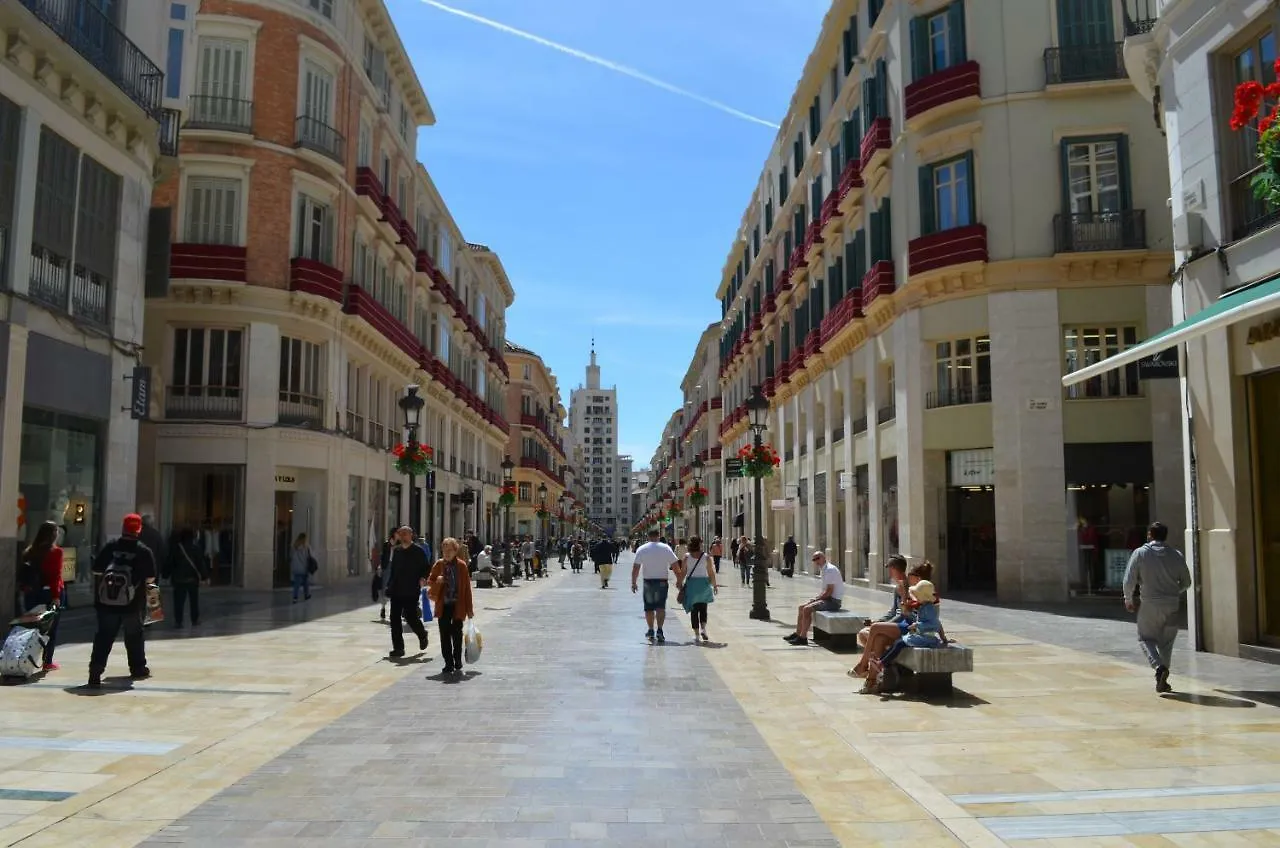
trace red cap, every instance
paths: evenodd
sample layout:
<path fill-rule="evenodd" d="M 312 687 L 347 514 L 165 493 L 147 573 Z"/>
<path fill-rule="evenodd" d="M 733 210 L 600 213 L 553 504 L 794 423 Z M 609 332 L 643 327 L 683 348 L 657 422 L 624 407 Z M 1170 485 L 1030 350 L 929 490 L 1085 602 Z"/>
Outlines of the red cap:
<path fill-rule="evenodd" d="M 142 517 L 138 514 L 128 514 L 123 518 L 122 527 L 122 532 L 127 535 L 136 536 L 140 534 L 143 526 Z"/>

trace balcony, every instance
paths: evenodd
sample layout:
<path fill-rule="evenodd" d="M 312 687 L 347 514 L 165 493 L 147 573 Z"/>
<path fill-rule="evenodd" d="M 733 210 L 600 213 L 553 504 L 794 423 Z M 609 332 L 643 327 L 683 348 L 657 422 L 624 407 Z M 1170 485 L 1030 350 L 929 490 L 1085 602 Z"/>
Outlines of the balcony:
<path fill-rule="evenodd" d="M 1047 48 L 1044 54 L 1046 86 L 1105 81 L 1128 80 L 1123 58 L 1123 42 Z"/>
<path fill-rule="evenodd" d="M 315 260 L 300 257 L 292 259 L 290 265 L 291 269 L 289 291 L 304 293 L 320 296 L 339 303 L 343 303 L 344 278 L 341 271 L 326 264 Z"/>
<path fill-rule="evenodd" d="M 81 267 L 77 267 L 72 277 L 71 296 L 71 315 L 99 327 L 107 327 L 109 323 L 109 286 L 107 280 Z"/>
<path fill-rule="evenodd" d="M 106 328 L 110 321 L 109 302 L 110 280 L 79 266 L 73 268 L 67 259 L 33 242 L 31 246 L 31 264 L 28 285 L 28 294 L 32 299 L 98 327 Z"/>
<path fill-rule="evenodd" d="M 1090 252 L 1132 250 L 1145 250 L 1147 246 L 1145 227 L 1145 210 L 1126 210 L 1122 211 L 1059 214 L 1054 216 L 1054 253 Z"/>
<path fill-rule="evenodd" d="M 892 294 L 895 289 L 895 276 L 893 262 L 882 260 L 874 263 L 863 279 L 861 288 L 863 310 L 867 309 L 879 296 Z"/>
<path fill-rule="evenodd" d="M 406 220 L 402 218 L 398 230 L 399 243 L 405 245 L 411 253 L 417 254 L 417 235 L 411 224 Z"/>
<path fill-rule="evenodd" d="M 339 164 L 343 164 L 345 160 L 345 138 L 337 129 L 315 118 L 304 115 L 296 118 L 296 139 L 294 147 L 313 151 L 331 159 Z"/>
<path fill-rule="evenodd" d="M 991 386 L 987 384 L 948 387 L 926 393 L 925 409 L 931 409 L 985 403 L 991 403 Z"/>
<path fill-rule="evenodd" d="M 157 139 L 159 154 L 163 157 L 178 157 L 180 132 L 179 125 L 180 113 L 173 109 L 162 109 L 159 118 L 159 125 Z"/>
<path fill-rule="evenodd" d="M 923 236 L 910 241 L 908 245 L 909 275 L 913 276 L 938 269 L 970 262 L 987 262 L 987 234 L 985 226 L 980 223 L 967 226 L 954 228 Z"/>
<path fill-rule="evenodd" d="M 247 249 L 242 246 L 187 243 L 174 243 L 170 250 L 170 279 L 189 279 L 216 280 L 242 283 L 247 282 Z"/>
<path fill-rule="evenodd" d="M 838 185 L 828 195 L 821 206 L 821 233 L 824 238 L 829 237 L 838 227 L 843 215 L 839 207 L 840 194 Z"/>
<path fill-rule="evenodd" d="M 321 398 L 295 392 L 279 391 L 278 416 L 279 423 L 290 426 L 303 427 L 314 429 L 320 429 L 323 422 L 323 402 Z"/>
<path fill-rule="evenodd" d="M 804 254 L 807 262 L 815 246 L 821 244 L 821 235 L 822 225 L 820 220 L 815 218 L 806 229 L 803 245 Z"/>
<path fill-rule="evenodd" d="M 150 117 L 159 120 L 161 112 L 163 73 L 95 4 L 84 0 L 20 0 L 21 4 L 105 77 Z"/>
<path fill-rule="evenodd" d="M 1259 165 L 1230 182 L 1228 189 L 1228 200 L 1230 208 L 1232 225 L 1232 241 L 1239 240 L 1268 228 L 1280 222 L 1280 209 L 1271 208 L 1265 201 L 1256 197 L 1252 189 L 1252 178 L 1263 166 Z"/>
<path fill-rule="evenodd" d="M 382 335 L 416 362 L 420 356 L 423 346 L 408 328 L 365 289 L 353 285 L 349 287 L 343 309 L 346 314 L 362 318 Z"/>
<path fill-rule="evenodd" d="M 253 101 L 202 95 L 192 95 L 188 101 L 188 115 L 185 125 L 188 130 L 207 130 L 246 134 L 252 134 L 253 114 Z"/>
<path fill-rule="evenodd" d="M 840 331 L 852 321 L 863 317 L 862 304 L 862 293 L 860 289 L 853 289 L 847 293 L 823 319 L 821 325 L 821 338 L 824 345 L 829 342 L 838 335 Z"/>
<path fill-rule="evenodd" d="M 374 171 L 366 166 L 359 166 L 356 170 L 356 181 L 355 188 L 357 197 L 364 197 L 369 199 L 379 215 L 382 215 L 383 201 L 385 194 L 384 188 Z"/>
<path fill-rule="evenodd" d="M 968 61 L 930 74 L 907 85 L 904 90 L 904 102 L 905 118 L 910 126 L 919 127 L 925 123 L 924 117 L 928 113 L 930 119 L 953 113 L 978 102 L 980 98 L 980 71 L 977 61 Z"/>
<path fill-rule="evenodd" d="M 821 352 L 821 333 L 820 329 L 814 329 L 808 333 L 805 340 L 804 347 L 804 355 L 806 358 L 819 355 Z"/>
<path fill-rule="evenodd" d="M 868 428 L 868 419 L 865 417 L 861 417 L 851 422 L 851 433 L 855 436 L 865 433 Z"/>
<path fill-rule="evenodd" d="M 892 136 L 891 123 L 889 117 L 879 117 L 873 120 L 862 140 L 860 152 L 861 172 L 864 178 L 869 175 L 874 176 L 877 169 L 887 161 L 892 145 Z"/>
<path fill-rule="evenodd" d="M 243 393 L 241 387 L 213 386 L 168 386 L 165 399 L 165 418 L 171 420 L 206 421 L 240 421 L 243 413 Z"/>
<path fill-rule="evenodd" d="M 895 405 L 891 404 L 886 406 L 878 408 L 876 416 L 878 425 L 882 425 L 896 419 L 896 409 Z"/>
<path fill-rule="evenodd" d="M 1127 37 L 1151 32 L 1155 25 L 1158 14 L 1158 0 L 1125 0 L 1123 11 L 1124 32 Z"/>
<path fill-rule="evenodd" d="M 426 274 L 431 277 L 434 273 L 435 267 L 434 263 L 428 251 L 419 249 L 416 254 L 415 269 L 417 272 Z"/>

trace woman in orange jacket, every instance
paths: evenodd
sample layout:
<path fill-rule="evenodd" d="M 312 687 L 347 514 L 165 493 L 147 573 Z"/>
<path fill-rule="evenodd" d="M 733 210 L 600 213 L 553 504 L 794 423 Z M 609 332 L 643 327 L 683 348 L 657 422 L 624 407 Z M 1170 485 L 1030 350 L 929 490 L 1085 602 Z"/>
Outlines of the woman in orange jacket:
<path fill-rule="evenodd" d="M 462 670 L 463 622 L 475 616 L 470 572 L 468 568 L 467 551 L 456 538 L 448 537 L 441 542 L 441 557 L 433 566 L 428 579 L 428 595 L 434 606 L 435 616 L 439 623 L 442 656 L 444 663 L 443 674 L 460 674 Z"/>

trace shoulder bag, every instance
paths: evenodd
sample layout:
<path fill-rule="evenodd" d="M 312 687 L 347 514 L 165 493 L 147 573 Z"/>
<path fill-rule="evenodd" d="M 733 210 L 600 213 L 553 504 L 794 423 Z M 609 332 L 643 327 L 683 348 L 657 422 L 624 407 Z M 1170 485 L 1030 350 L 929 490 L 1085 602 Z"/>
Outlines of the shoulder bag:
<path fill-rule="evenodd" d="M 700 554 L 698 559 L 683 580 L 677 594 L 677 603 L 683 604 L 687 596 L 687 582 L 693 575 L 706 554 Z"/>

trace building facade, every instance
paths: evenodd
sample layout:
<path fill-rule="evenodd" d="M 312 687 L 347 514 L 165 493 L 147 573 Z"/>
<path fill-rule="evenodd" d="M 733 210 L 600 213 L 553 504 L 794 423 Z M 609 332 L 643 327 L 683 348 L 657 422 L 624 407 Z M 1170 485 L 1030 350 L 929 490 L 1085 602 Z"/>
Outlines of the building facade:
<path fill-rule="evenodd" d="M 163 532 L 192 528 L 214 563 L 214 582 L 262 589 L 288 582 L 287 548 L 299 533 L 308 533 L 325 581 L 368 573 L 371 551 L 391 528 L 407 521 L 431 538 L 496 529 L 496 504 L 508 427 L 502 416 L 507 376 L 502 353 L 506 311 L 515 296 L 495 252 L 464 239 L 430 177 L 415 157 L 416 131 L 435 123 L 430 104 L 381 0 L 203 0 L 199 5 L 168 2 L 162 11 L 168 30 L 166 102 L 183 113 L 179 172 L 154 199 L 170 217 L 170 274 L 148 293 L 144 359 L 159 376 L 139 458 L 139 499 L 155 508 Z M 392 449 L 409 435 L 399 402 L 412 384 L 426 401 L 415 437 L 434 450 L 434 472 L 413 481 L 395 471 Z"/>
<path fill-rule="evenodd" d="M 757 384 L 770 401 L 768 438 L 784 459 L 778 472 L 766 480 L 764 530 L 773 551 L 792 533 L 804 552 L 826 548 L 849 579 L 883 580 L 885 559 L 896 552 L 936 562 L 943 585 L 1015 601 L 1062 601 L 1072 594 L 1116 591 L 1126 559 L 1152 518 L 1180 526 L 1183 513 L 1177 387 L 1133 368 L 1063 391 L 1061 375 L 1138 344 L 1171 323 L 1168 276 L 1172 259 L 1163 158 L 1141 154 L 1162 144 L 1150 110 L 1126 76 L 1122 54 L 1124 32 L 1139 25 L 1134 3 L 967 0 L 915 3 L 844 0 L 832 4 L 729 255 L 718 292 L 724 313 L 720 382 L 726 414 L 719 437 L 729 458 L 750 440 L 745 402 Z M 750 479 L 726 485 L 726 512 L 740 510 L 753 533 Z"/>
<path fill-rule="evenodd" d="M 1279 451 L 1269 432 L 1280 407 L 1280 221 L 1275 205 L 1255 196 L 1251 178 L 1263 168 L 1257 157 L 1259 122 L 1276 104 L 1269 96 L 1257 117 L 1238 130 L 1231 127 L 1235 87 L 1248 81 L 1266 85 L 1276 82 L 1280 14 L 1271 2 L 1164 0 L 1154 25 L 1135 29 L 1125 41 L 1125 58 L 1135 86 L 1153 103 L 1167 137 L 1176 269 L 1172 301 L 1176 325 L 1168 332 L 1067 379 L 1113 379 L 1136 357 L 1159 353 L 1179 370 L 1183 392 L 1181 448 L 1187 470 L 1186 548 L 1194 579 L 1190 609 L 1192 636 L 1200 650 L 1280 662 L 1280 553 L 1274 528 L 1280 520 Z"/>
<path fill-rule="evenodd" d="M 169 171 L 176 125 L 163 108 L 162 33 L 158 2 L 49 4 L 27 0 L 0 5 L 0 255 L 0 496 L 11 511 L 0 534 L 0 591 L 13 598 L 16 553 L 46 520 L 61 525 L 65 576 L 74 595 L 87 590 L 91 556 L 108 537 L 118 535 L 122 516 L 136 510 L 137 415 L 145 414 L 147 379 L 135 371 L 143 352 L 143 278 L 148 272 L 149 209 L 155 176 Z M 104 52 L 119 61 L 102 62 Z"/>
<path fill-rule="evenodd" d="M 593 345 L 586 371 L 586 383 L 571 391 L 569 418 L 574 446 L 580 450 L 581 499 L 586 508 L 587 519 L 601 532 L 609 535 L 624 531 L 630 525 L 622 522 L 625 504 L 629 507 L 629 476 L 624 477 L 619 457 L 619 407 L 616 387 L 604 388 L 601 384 L 601 374 Z"/>
<path fill-rule="evenodd" d="M 683 404 L 683 429 L 677 434 L 682 446 L 679 474 L 688 535 L 697 535 L 708 541 L 724 533 L 724 478 L 719 429 L 722 418 L 722 404 L 719 392 L 719 343 L 721 336 L 721 325 L 716 323 L 709 326 L 701 335 L 681 385 Z M 687 495 L 701 474 L 701 486 L 707 490 L 707 503 L 695 508 Z M 695 469 L 695 461 L 701 463 L 701 469 Z"/>
<path fill-rule="evenodd" d="M 506 450 L 515 465 L 513 477 L 517 490 L 517 500 L 511 507 L 507 533 L 541 539 L 558 537 L 568 531 L 575 504 L 570 486 L 570 465 L 565 446 L 565 410 L 555 376 L 539 355 L 531 350 L 506 342 L 506 359 L 511 375 L 506 402 L 506 418 L 513 426 Z M 536 513 L 544 508 L 548 515 L 541 517 Z"/>

